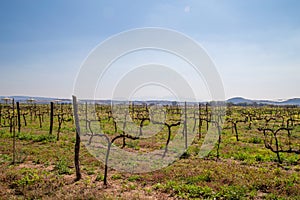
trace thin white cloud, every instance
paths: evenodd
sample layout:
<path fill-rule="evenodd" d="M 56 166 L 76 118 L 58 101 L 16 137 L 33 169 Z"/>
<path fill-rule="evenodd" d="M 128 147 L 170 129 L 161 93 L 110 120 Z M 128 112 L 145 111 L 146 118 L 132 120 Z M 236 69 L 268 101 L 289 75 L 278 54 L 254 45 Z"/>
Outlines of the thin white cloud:
<path fill-rule="evenodd" d="M 191 10 L 189 5 L 187 5 L 186 7 L 185 5 L 184 12 L 189 13 L 190 11 Z"/>

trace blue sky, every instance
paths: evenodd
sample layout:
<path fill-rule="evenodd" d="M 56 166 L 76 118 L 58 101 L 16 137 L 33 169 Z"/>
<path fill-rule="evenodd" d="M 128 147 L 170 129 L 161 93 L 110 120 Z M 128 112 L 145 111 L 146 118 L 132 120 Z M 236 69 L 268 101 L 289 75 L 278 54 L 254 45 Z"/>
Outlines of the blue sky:
<path fill-rule="evenodd" d="M 223 81 L 226 97 L 241 96 L 254 99 L 275 99 L 300 97 L 300 2 L 296 0 L 261 0 L 243 1 L 235 0 L 187 1 L 183 0 L 155 1 L 126 0 L 122 1 L 107 1 L 47 0 L 41 1 L 37 0 L 15 1 L 0 1 L 0 95 L 21 95 L 55 97 L 71 97 L 73 90 L 73 85 L 81 65 L 91 50 L 108 37 L 129 29 L 147 27 L 159 27 L 173 29 L 189 36 L 201 44 L 214 61 Z"/>

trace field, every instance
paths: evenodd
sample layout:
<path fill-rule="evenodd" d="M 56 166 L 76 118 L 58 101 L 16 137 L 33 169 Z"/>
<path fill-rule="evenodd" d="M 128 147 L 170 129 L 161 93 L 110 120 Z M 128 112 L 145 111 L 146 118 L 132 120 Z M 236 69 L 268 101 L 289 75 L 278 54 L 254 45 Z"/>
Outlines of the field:
<path fill-rule="evenodd" d="M 81 103 L 78 107 L 79 123 L 81 130 L 81 141 L 79 155 L 81 179 L 77 180 L 76 171 L 74 164 L 74 152 L 76 141 L 76 130 L 73 117 L 72 104 L 53 103 L 53 111 L 50 104 L 21 103 L 18 107 L 9 103 L 1 103 L 0 108 L 0 199 L 189 199 L 193 198 L 204 199 L 300 199 L 300 108 L 291 106 L 287 107 L 263 106 L 241 106 L 229 105 L 225 108 L 218 109 L 211 104 L 173 104 L 161 106 L 143 104 L 117 105 L 112 109 L 109 105 Z M 113 169 L 117 164 L 110 167 L 109 163 L 113 162 L 114 152 L 116 148 L 136 154 L 157 151 L 161 153 L 161 159 L 173 154 L 174 148 L 172 142 L 177 136 L 183 144 L 179 147 L 184 149 L 184 153 L 168 166 L 150 172 L 142 173 L 138 166 L 135 170 L 140 173 L 121 172 Z M 209 130 L 214 130 L 215 134 L 213 149 L 203 157 L 198 156 Z M 108 157 L 108 168 L 90 153 L 92 146 L 87 143 L 94 145 L 103 155 Z M 156 130 L 146 128 L 156 124 L 162 128 Z M 113 153 L 107 156 L 108 149 Z M 133 163 L 136 167 L 141 163 Z M 49 130 L 53 121 L 52 131 Z M 155 107 L 154 111 L 148 111 Z M 51 112 L 53 116 L 51 121 Z"/>

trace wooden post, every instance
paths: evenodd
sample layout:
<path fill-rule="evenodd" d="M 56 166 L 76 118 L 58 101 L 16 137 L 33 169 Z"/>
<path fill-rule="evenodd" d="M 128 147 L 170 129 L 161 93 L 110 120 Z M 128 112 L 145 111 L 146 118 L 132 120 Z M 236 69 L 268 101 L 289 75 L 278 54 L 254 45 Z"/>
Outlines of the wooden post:
<path fill-rule="evenodd" d="M 52 134 L 53 127 L 53 123 L 54 109 L 54 104 L 52 101 L 50 104 L 51 109 L 50 107 L 50 125 L 49 134 Z"/>
<path fill-rule="evenodd" d="M 1 127 L 2 119 L 2 104 L 0 102 L 0 125 Z"/>
<path fill-rule="evenodd" d="M 15 136 L 16 138 L 15 131 L 15 117 L 14 113 L 15 111 L 14 99 L 12 99 L 12 106 L 13 112 L 12 117 L 13 121 L 12 122 L 13 126 L 12 124 L 13 128 L 13 158 L 12 163 L 15 164 L 16 154 L 15 156 L 16 152 L 16 140 Z"/>
<path fill-rule="evenodd" d="M 74 161 L 76 172 L 76 177 L 75 181 L 77 181 L 81 179 L 80 165 L 79 161 L 80 143 L 80 128 L 78 115 L 78 111 L 77 100 L 76 96 L 72 96 L 73 98 L 73 105 L 74 119 L 76 127 L 76 139 L 74 153 Z"/>
<path fill-rule="evenodd" d="M 21 126 L 21 120 L 20 107 L 19 102 L 16 102 L 17 107 L 17 111 L 18 125 L 18 131 L 20 134 Z"/>
<path fill-rule="evenodd" d="M 187 106 L 186 101 L 184 105 L 185 114 L 184 129 L 185 144 L 185 148 L 187 151 L 188 146 L 187 135 Z"/>
<path fill-rule="evenodd" d="M 38 115 L 39 119 L 39 125 L 41 129 L 42 127 L 42 114 L 40 110 L 39 111 Z"/>
<path fill-rule="evenodd" d="M 202 124 L 201 111 L 201 103 L 199 103 L 199 116 L 198 117 L 199 121 L 199 125 L 198 129 L 199 133 L 199 138 L 200 140 L 202 135 L 201 132 Z"/>
<path fill-rule="evenodd" d="M 209 118 L 208 120 L 209 116 L 208 107 L 208 103 L 206 103 L 206 120 L 207 124 L 206 122 L 207 126 L 206 129 L 207 127 L 207 132 L 209 128 Z"/>
<path fill-rule="evenodd" d="M 87 109 L 88 105 L 87 107 L 87 102 L 85 102 L 85 115 L 86 129 L 84 130 L 88 130 L 88 118 Z M 76 103 L 76 105 L 77 105 L 77 104 Z"/>

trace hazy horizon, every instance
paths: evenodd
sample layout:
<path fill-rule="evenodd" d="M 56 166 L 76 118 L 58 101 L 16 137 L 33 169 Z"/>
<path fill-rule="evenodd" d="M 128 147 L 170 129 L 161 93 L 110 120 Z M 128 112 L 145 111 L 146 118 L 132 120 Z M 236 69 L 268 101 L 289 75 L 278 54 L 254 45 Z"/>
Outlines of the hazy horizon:
<path fill-rule="evenodd" d="M 1 95 L 0 93 L 0 97 L 2 98 L 9 97 L 28 97 L 28 99 L 33 98 L 40 98 L 59 99 L 57 100 L 63 99 L 72 100 L 72 96 L 68 97 L 64 97 L 46 96 L 37 96 L 19 95 Z M 294 99 L 300 99 L 300 97 L 285 98 L 271 99 L 255 99 L 239 96 L 233 96 L 235 97 L 231 97 L 224 99 L 227 100 L 228 100 L 236 98 L 242 98 L 248 100 L 256 100 L 269 101 L 273 101 L 277 102 L 289 100 Z M 176 99 L 174 99 L 166 97 L 161 97 L 163 98 L 148 98 L 132 99 L 129 101 L 176 101 Z M 119 101 L 127 101 L 127 99 L 121 98 L 109 99 L 108 97 L 107 99 L 103 98 L 97 98 L 93 99 L 87 99 L 90 100 L 98 100 L 103 101 L 107 100 L 108 101 L 112 100 Z M 198 100 L 189 99 L 185 99 L 186 101 L 193 102 L 201 102 L 212 101 L 203 99 L 198 101 Z M 0 100 L 2 100 L 1 98 Z"/>

